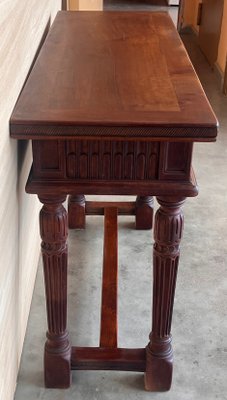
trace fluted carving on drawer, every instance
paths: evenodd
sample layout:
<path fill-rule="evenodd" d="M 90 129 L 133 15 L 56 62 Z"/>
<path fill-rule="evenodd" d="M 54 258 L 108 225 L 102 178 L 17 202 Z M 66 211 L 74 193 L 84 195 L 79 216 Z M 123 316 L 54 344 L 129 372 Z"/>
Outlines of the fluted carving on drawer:
<path fill-rule="evenodd" d="M 107 180 L 146 180 L 157 178 L 158 168 L 157 157 L 159 150 L 159 143 L 155 142 L 134 142 L 112 141 L 102 141 L 76 140 L 66 142 L 66 173 L 68 178 L 79 179 L 84 180 L 88 179 Z"/>

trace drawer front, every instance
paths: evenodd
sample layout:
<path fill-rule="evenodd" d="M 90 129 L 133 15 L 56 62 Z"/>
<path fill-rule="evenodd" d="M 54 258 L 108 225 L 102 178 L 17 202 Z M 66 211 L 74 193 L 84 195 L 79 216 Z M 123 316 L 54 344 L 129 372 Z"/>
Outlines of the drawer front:
<path fill-rule="evenodd" d="M 188 180 L 190 173 L 192 149 L 192 143 L 182 142 L 159 142 L 114 140 L 48 140 L 44 141 L 36 140 L 33 143 L 33 174 L 34 178 L 70 180 L 83 181 L 87 182 L 94 181 L 141 181 L 160 180 L 164 181 L 177 180 Z"/>
<path fill-rule="evenodd" d="M 98 180 L 143 180 L 156 179 L 158 175 L 158 165 L 159 143 L 155 142 L 141 142 L 111 141 L 66 141 L 66 176 L 73 179 Z"/>
<path fill-rule="evenodd" d="M 142 141 L 136 142 L 128 141 L 88 140 L 52 141 L 38 141 L 33 141 L 33 174 L 35 178 L 44 178 L 49 179 L 56 178 L 62 178 L 68 180 L 80 180 L 86 181 L 97 180 L 101 181 L 106 180 L 114 181 L 115 180 L 128 181 L 157 179 L 158 175 L 159 154 L 160 144 L 157 142 L 146 142 Z"/>

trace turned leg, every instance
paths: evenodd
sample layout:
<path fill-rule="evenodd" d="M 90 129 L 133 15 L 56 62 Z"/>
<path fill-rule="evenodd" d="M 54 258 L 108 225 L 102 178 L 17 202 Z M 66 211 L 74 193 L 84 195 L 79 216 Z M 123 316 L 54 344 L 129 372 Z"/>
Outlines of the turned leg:
<path fill-rule="evenodd" d="M 150 341 L 146 349 L 146 359 L 145 388 L 150 391 L 165 391 L 170 389 L 172 378 L 173 356 L 171 341 L 171 324 L 175 289 L 179 256 L 179 247 L 183 229 L 183 215 L 181 209 L 184 199 L 167 197 L 161 197 L 157 199 L 160 205 L 155 217 L 154 236 L 155 241 L 154 245 L 153 262 L 153 314 L 152 331 L 150 335 Z"/>
<path fill-rule="evenodd" d="M 85 211 L 85 196 L 83 195 L 70 195 L 68 201 L 68 217 L 69 229 L 85 229 L 86 220 Z"/>
<path fill-rule="evenodd" d="M 45 286 L 47 315 L 48 325 L 47 340 L 45 346 L 44 364 L 45 376 L 45 386 L 49 388 L 66 388 L 70 386 L 71 378 L 71 364 L 70 366 L 71 350 L 68 334 L 66 329 L 67 313 L 67 243 L 66 245 L 68 226 L 67 213 L 62 204 L 65 200 L 65 196 L 60 197 L 46 196 L 45 199 L 42 195 L 39 200 L 44 204 L 40 213 L 40 232 L 42 240 L 41 246 L 43 259 Z"/>
<path fill-rule="evenodd" d="M 152 196 L 137 196 L 136 201 L 136 229 L 141 230 L 143 230 L 152 229 L 153 223 L 153 207 L 154 201 Z"/>

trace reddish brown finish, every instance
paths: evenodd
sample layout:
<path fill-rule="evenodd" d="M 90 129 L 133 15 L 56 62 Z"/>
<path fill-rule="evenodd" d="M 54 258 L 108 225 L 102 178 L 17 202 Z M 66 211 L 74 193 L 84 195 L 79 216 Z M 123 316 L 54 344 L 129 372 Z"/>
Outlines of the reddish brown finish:
<path fill-rule="evenodd" d="M 58 197 L 47 196 L 49 197 L 38 197 L 44 205 L 40 213 L 40 232 L 42 240 L 42 251 L 44 271 L 46 298 L 46 302 L 48 325 L 47 340 L 45 346 L 45 354 L 44 358 L 45 370 L 45 387 L 65 388 L 69 387 L 71 382 L 70 360 L 71 354 L 71 348 L 66 328 L 67 312 L 67 246 L 66 242 L 67 238 L 67 214 L 62 204 L 66 196 Z"/>
<path fill-rule="evenodd" d="M 180 196 L 191 197 L 197 196 L 198 192 L 197 183 L 192 169 L 189 180 L 171 180 L 167 181 L 155 180 L 146 181 L 122 182 L 116 181 L 112 182 L 106 181 L 101 182 L 97 181 L 79 182 L 75 181 L 39 179 L 39 180 L 33 178 L 33 173 L 32 169 L 26 185 L 26 192 L 32 194 L 40 193 L 41 194 L 55 194 L 59 193 L 64 194 L 74 194 L 79 193 L 102 195 L 119 195 L 117 194 L 126 195 L 134 195 L 138 194 L 142 196 L 157 195 L 166 196 L 179 194 Z"/>
<path fill-rule="evenodd" d="M 86 222 L 85 209 L 85 196 L 83 195 L 71 195 L 69 196 L 68 205 L 68 224 L 70 229 L 85 229 Z"/>
<path fill-rule="evenodd" d="M 11 136 L 19 139 L 28 138 L 33 139 L 33 165 L 26 187 L 27 193 L 36 193 L 44 204 L 40 218 L 47 304 L 48 330 L 45 351 L 45 383 L 47 387 L 68 387 L 70 383 L 70 369 L 107 369 L 145 371 L 146 390 L 168 390 L 171 384 L 172 370 L 171 323 L 181 235 L 183 226 L 181 207 L 184 198 L 197 195 L 198 190 L 191 164 L 193 141 L 214 141 L 217 133 L 217 122 L 175 29 L 168 15 L 164 13 L 59 12 L 40 54 L 16 105 L 10 121 Z M 146 349 L 117 349 L 117 208 L 120 214 L 136 214 L 136 228 L 151 229 L 153 216 L 152 196 L 157 196 L 160 204 L 155 220 L 153 315 L 152 333 Z M 85 214 L 101 214 L 106 207 L 101 327 L 101 348 L 72 348 L 72 355 L 66 328 L 67 282 L 67 216 L 62 204 L 67 195 L 71 195 L 69 203 L 70 227 L 85 227 Z M 123 206 L 121 202 L 102 202 L 98 208 L 96 202 L 85 202 L 84 194 L 137 195 L 136 204 L 131 202 Z"/>
<path fill-rule="evenodd" d="M 166 198 L 157 198 L 160 207 L 155 216 L 154 236 L 155 242 L 154 247 L 153 270 L 154 277 L 153 280 L 153 316 L 152 331 L 150 335 L 150 342 L 147 347 L 145 382 L 146 389 L 152 391 L 165 391 L 170 389 L 172 378 L 172 362 L 173 362 L 170 332 L 171 328 L 172 315 L 178 264 L 179 260 L 179 245 L 182 237 L 183 225 L 183 216 L 181 207 L 185 199 L 179 198 L 164 197 Z"/>
<path fill-rule="evenodd" d="M 136 202 L 119 202 L 85 201 L 85 197 L 81 195 L 77 196 L 69 196 L 68 206 L 69 228 L 72 229 L 85 229 L 85 221 L 86 215 L 104 215 L 105 208 L 110 207 L 115 207 L 118 211 L 118 215 L 129 215 L 127 216 L 136 215 L 136 229 L 151 229 L 153 225 L 153 205 L 154 201 L 152 196 L 137 196 Z"/>
<path fill-rule="evenodd" d="M 129 371 L 133 371 L 144 372 L 146 364 L 146 353 L 144 348 L 140 349 L 112 348 L 88 347 L 72 347 L 72 352 L 71 361 L 72 369 L 81 370 L 112 370 Z"/>
<path fill-rule="evenodd" d="M 141 230 L 152 229 L 153 223 L 153 207 L 154 201 L 152 196 L 137 196 L 136 203 L 136 229 Z"/>
<path fill-rule="evenodd" d="M 100 347 L 109 348 L 117 348 L 117 295 L 118 273 L 118 245 L 117 218 L 118 212 L 116 207 L 107 207 L 104 212 L 105 217 L 104 224 L 104 235 L 103 258 L 103 267 L 102 290 L 101 322 L 100 343 Z"/>
<path fill-rule="evenodd" d="M 112 202 L 92 201 L 87 201 L 86 204 L 86 215 L 104 215 L 104 209 L 108 207 L 116 207 L 118 211 L 118 215 L 135 215 L 135 202 Z"/>
<path fill-rule="evenodd" d="M 66 148 L 65 157 L 66 161 L 64 177 L 79 180 L 122 180 L 151 179 L 157 177 L 158 165 L 159 143 L 153 142 L 137 141 L 139 142 L 128 141 L 104 140 L 100 141 L 96 140 L 80 140 L 74 141 L 66 141 Z"/>
<path fill-rule="evenodd" d="M 193 143 L 183 142 L 185 143 L 175 142 L 169 142 L 165 143 L 161 143 L 160 150 L 159 179 L 164 181 L 167 180 L 171 181 L 172 180 L 187 180 L 190 178 L 191 168 L 191 161 L 192 157 Z"/>
<path fill-rule="evenodd" d="M 74 138 L 82 136 L 101 137 L 119 136 L 124 137 L 177 138 L 186 138 L 205 140 L 213 140 L 217 133 L 217 121 L 208 103 L 171 19 L 167 13 L 101 12 L 64 12 L 59 12 L 30 76 L 28 79 L 11 118 L 11 136 L 18 138 Z M 49 65 L 44 70 L 43 65 Z"/>
<path fill-rule="evenodd" d="M 69 141 L 57 140 L 42 140 L 44 141 L 37 140 L 33 142 L 34 166 L 34 177 L 38 179 L 46 177 L 61 178 L 80 182 L 93 180 L 102 181 L 108 180 L 115 181 L 123 181 L 150 180 L 158 177 L 158 162 L 160 150 L 160 144 L 157 142 L 152 142 L 139 140 L 138 142 L 118 140 L 73 140 Z M 47 156 L 51 150 L 52 158 Z M 179 145 L 184 146 L 181 142 Z"/>

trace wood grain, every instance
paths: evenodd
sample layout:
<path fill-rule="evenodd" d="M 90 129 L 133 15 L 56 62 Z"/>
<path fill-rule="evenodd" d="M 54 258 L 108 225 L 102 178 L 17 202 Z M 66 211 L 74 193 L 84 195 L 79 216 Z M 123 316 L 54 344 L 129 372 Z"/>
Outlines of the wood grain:
<path fill-rule="evenodd" d="M 117 313 L 117 298 L 118 276 L 118 230 L 117 219 L 118 211 L 116 207 L 107 207 L 104 211 L 104 234 L 103 257 L 103 266 L 102 289 L 101 321 L 100 338 L 100 347 L 109 348 L 117 348 L 117 330 L 118 326 Z"/>
<path fill-rule="evenodd" d="M 33 138 L 49 136 L 56 137 L 60 136 L 71 137 L 86 136 L 135 136 L 146 137 L 191 137 L 199 139 L 213 140 L 217 133 L 217 122 L 180 39 L 167 13 L 104 12 L 59 12 L 43 49 L 22 93 L 11 118 L 11 135 L 18 138 L 27 137 Z M 65 133 L 60 128 L 65 126 Z"/>
<path fill-rule="evenodd" d="M 157 195 L 160 206 L 155 218 L 153 325 L 149 343 L 146 350 L 146 365 L 144 365 L 144 349 L 117 349 L 117 207 L 105 207 L 105 216 L 100 348 L 73 348 L 71 367 L 77 369 L 115 369 L 146 370 L 145 383 L 147 389 L 161 391 L 170 389 L 172 374 L 172 353 L 170 332 L 181 235 L 183 224 L 181 206 L 185 197 L 197 195 L 197 187 L 191 164 L 193 141 L 214 141 L 217 133 L 217 122 L 174 27 L 166 13 L 62 13 L 58 16 L 17 104 L 11 120 L 11 135 L 20 139 L 26 136 L 33 139 L 33 148 L 34 164 L 25 190 L 30 193 L 36 193 L 44 204 L 40 220 L 47 300 L 48 330 L 45 352 L 45 382 L 47 387 L 68 387 L 70 383 L 70 348 L 66 326 L 66 252 L 67 218 L 61 203 L 71 193 L 72 216 L 74 208 L 83 228 L 86 208 L 84 194 L 136 194 L 136 228 L 152 228 L 153 204 L 152 195 Z"/>
<path fill-rule="evenodd" d="M 145 362 L 146 356 L 144 348 L 137 349 L 117 348 L 110 348 L 88 347 L 76 347 L 72 346 L 72 352 L 71 361 L 72 369 L 79 370 L 109 370 L 132 371 L 138 371 L 142 372 L 145 371 Z"/>
<path fill-rule="evenodd" d="M 172 380 L 172 375 L 173 353 L 171 343 L 171 327 L 174 298 L 180 251 L 180 243 L 183 231 L 183 214 L 181 208 L 185 199 L 183 198 L 166 197 L 162 198 L 158 197 L 157 199 L 160 205 L 155 217 L 154 235 L 153 272 L 153 302 L 152 331 L 150 335 L 150 341 L 146 350 L 146 362 L 145 385 L 146 389 L 152 391 L 165 391 L 170 389 Z"/>

